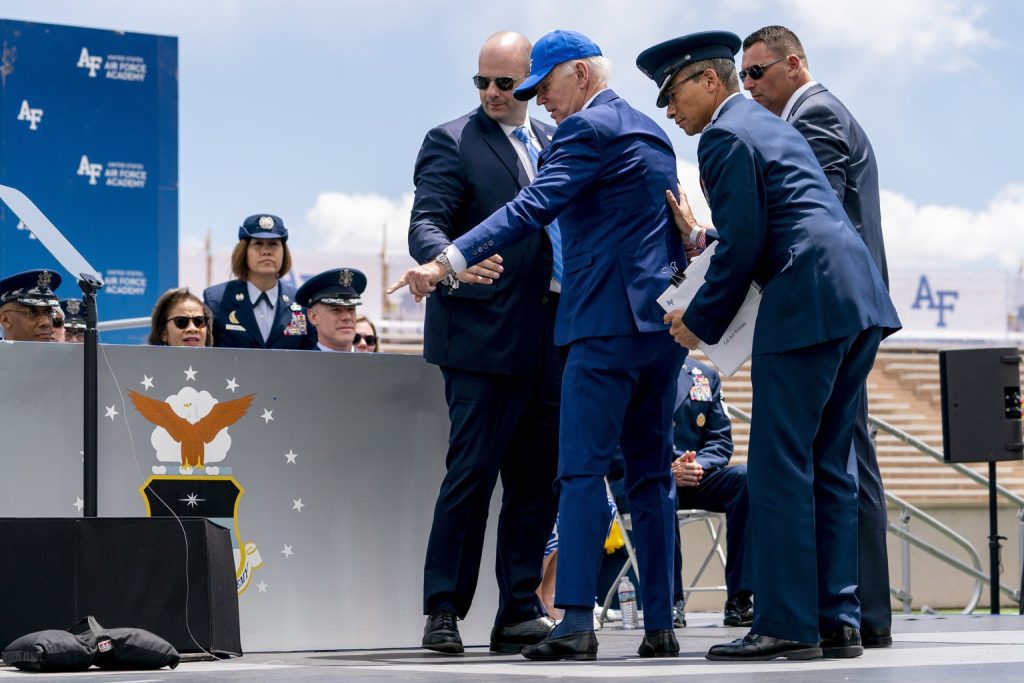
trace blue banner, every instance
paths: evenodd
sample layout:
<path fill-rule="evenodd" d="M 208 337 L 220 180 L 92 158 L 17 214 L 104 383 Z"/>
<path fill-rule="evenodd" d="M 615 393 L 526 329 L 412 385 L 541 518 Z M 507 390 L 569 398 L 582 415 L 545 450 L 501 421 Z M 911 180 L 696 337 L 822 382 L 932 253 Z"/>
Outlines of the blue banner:
<path fill-rule="evenodd" d="M 11 186 L 27 195 L 96 269 L 106 285 L 97 298 L 100 320 L 148 316 L 159 294 L 178 283 L 178 70 L 177 38 L 7 20 L 0 20 L 3 53 L 0 65 L 0 184 Z M 75 274 L 66 273 L 10 210 L 0 206 L 0 275 L 41 267 L 57 269 L 66 278 L 57 293 L 60 298 L 80 297 Z M 103 341 L 142 342 L 147 330 L 103 334 Z"/>

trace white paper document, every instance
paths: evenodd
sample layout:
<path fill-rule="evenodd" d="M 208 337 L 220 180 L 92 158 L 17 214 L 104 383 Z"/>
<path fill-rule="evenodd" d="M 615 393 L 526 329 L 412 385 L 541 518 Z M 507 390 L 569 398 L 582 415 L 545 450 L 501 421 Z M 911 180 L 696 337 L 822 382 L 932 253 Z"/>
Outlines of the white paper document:
<path fill-rule="evenodd" d="M 755 325 L 762 294 L 756 285 L 752 284 L 743 303 L 718 343 L 712 345 L 701 342 L 699 347 L 726 377 L 730 376 L 745 363 L 751 355 Z M 689 264 L 683 274 L 683 279 L 679 284 L 671 286 L 656 300 L 666 312 L 677 309 L 685 310 L 705 281 L 706 273 L 718 242 L 715 242 Z"/>

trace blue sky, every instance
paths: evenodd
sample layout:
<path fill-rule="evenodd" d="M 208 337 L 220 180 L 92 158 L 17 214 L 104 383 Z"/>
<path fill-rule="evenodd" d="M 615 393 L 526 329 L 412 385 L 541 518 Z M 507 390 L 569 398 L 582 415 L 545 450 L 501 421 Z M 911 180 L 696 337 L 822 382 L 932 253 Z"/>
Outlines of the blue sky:
<path fill-rule="evenodd" d="M 475 108 L 479 99 L 470 81 L 480 43 L 498 29 L 518 30 L 533 39 L 554 28 L 571 28 L 589 34 L 613 62 L 612 88 L 663 124 L 676 147 L 683 182 L 695 196 L 696 138 L 686 138 L 654 105 L 655 89 L 634 66 L 636 54 L 653 43 L 696 30 L 729 29 L 743 36 L 765 24 L 782 23 L 802 37 L 814 76 L 844 100 L 869 134 L 879 160 L 889 267 L 940 267 L 1017 272 L 1024 257 L 1024 145 L 1019 134 L 1024 98 L 1016 85 L 1023 52 L 1018 34 L 1024 25 L 1024 3 L 1008 0 L 973 2 L 958 0 L 723 0 L 715 3 L 523 0 L 505 4 L 444 1 L 208 0 L 143 1 L 139 0 L 3 0 L 0 17 L 178 36 L 180 68 L 180 222 L 183 253 L 192 253 L 210 229 L 217 250 L 231 248 L 241 218 L 255 212 L 274 212 L 285 218 L 295 247 L 346 256 L 380 251 L 381 225 L 388 225 L 390 252 L 404 253 L 414 158 L 427 129 Z"/>

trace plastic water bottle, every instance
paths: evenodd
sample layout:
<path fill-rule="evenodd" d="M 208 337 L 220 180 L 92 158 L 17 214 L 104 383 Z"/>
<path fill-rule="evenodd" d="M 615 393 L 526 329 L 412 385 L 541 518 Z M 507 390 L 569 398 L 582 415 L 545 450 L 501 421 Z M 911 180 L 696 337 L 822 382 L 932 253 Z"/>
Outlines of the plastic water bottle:
<path fill-rule="evenodd" d="M 627 575 L 624 575 L 619 584 L 617 593 L 621 612 L 623 629 L 636 629 L 638 626 L 638 619 L 635 588 Z"/>

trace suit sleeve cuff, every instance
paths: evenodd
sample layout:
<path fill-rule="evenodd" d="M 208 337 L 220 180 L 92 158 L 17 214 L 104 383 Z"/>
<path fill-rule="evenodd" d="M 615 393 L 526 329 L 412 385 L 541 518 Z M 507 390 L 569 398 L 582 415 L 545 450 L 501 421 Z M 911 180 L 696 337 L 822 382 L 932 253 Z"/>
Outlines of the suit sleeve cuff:
<path fill-rule="evenodd" d="M 466 270 L 467 266 L 467 261 L 463 254 L 454 244 L 450 244 L 444 251 L 452 268 L 456 274 Z"/>

